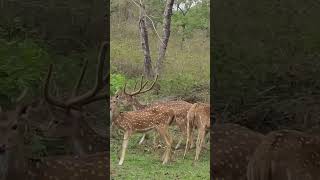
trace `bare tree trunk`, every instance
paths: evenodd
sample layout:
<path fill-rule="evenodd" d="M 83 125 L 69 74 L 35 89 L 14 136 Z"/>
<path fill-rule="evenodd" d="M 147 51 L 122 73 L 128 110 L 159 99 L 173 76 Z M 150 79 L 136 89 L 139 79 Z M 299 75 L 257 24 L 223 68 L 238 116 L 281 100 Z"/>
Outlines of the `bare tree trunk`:
<path fill-rule="evenodd" d="M 160 42 L 159 51 L 156 67 L 156 70 L 155 70 L 157 74 L 160 74 L 162 67 L 163 61 L 165 56 L 166 50 L 170 35 L 170 31 L 171 21 L 172 12 L 174 1 L 175 0 L 167 0 L 166 2 L 165 11 L 164 9 L 163 29 L 162 42 Z"/>
<path fill-rule="evenodd" d="M 140 30 L 141 42 L 142 48 L 144 55 L 144 73 L 146 77 L 150 79 L 151 78 L 153 77 L 153 73 L 151 57 L 150 52 L 148 37 L 148 34 L 146 26 L 146 18 L 144 14 L 144 7 L 142 4 L 142 6 L 140 9 L 139 29 Z"/>

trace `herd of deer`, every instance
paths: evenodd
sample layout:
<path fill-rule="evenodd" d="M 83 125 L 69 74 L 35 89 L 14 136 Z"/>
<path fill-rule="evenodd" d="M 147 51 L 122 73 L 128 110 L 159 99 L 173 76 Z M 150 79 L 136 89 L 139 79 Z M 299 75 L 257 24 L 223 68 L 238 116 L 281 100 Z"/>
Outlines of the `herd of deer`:
<path fill-rule="evenodd" d="M 136 90 L 137 83 L 136 83 L 134 92 L 127 92 L 126 87 L 126 83 L 122 91 L 118 91 L 115 96 L 111 98 L 110 109 L 111 118 L 114 124 L 124 131 L 123 143 L 119 165 L 123 164 L 129 138 L 135 132 L 143 133 L 153 130 L 157 131 L 164 141 L 166 145 L 166 150 L 162 158 L 164 164 L 166 164 L 170 158 L 170 154 L 173 140 L 168 130 L 170 125 L 174 125 L 178 126 L 182 134 L 175 148 L 178 149 L 185 136 L 187 140 L 186 144 L 193 144 L 192 132 L 193 128 L 198 128 L 198 136 L 196 144 L 196 153 L 195 160 L 198 160 L 206 133 L 210 128 L 210 104 L 198 103 L 192 104 L 185 101 L 175 101 L 159 102 L 149 105 L 142 105 L 134 96 L 144 93 L 151 90 L 159 77 L 157 75 L 149 87 L 145 89 L 149 81 L 143 82 L 143 77 L 142 75 L 139 88 Z M 134 111 L 122 112 L 119 110 L 120 105 L 131 106 Z M 140 145 L 145 137 L 145 133 L 139 143 Z M 188 148 L 186 145 L 184 157 Z"/>
<path fill-rule="evenodd" d="M 212 140 L 211 145 L 211 178 L 216 180 L 320 180 L 320 137 L 314 134 L 305 133 L 292 130 L 280 130 L 264 135 L 239 125 L 226 123 L 215 123 L 210 129 L 210 105 L 202 103 L 193 104 L 183 101 L 160 102 L 149 105 L 142 105 L 134 96 L 151 90 L 158 79 L 157 75 L 150 87 L 146 88 L 148 81 L 144 83 L 142 78 L 139 88 L 133 92 L 127 92 L 126 87 L 110 99 L 110 110 L 112 121 L 115 125 L 124 130 L 124 137 L 119 165 L 123 164 L 129 138 L 135 132 L 145 133 L 152 130 L 157 131 L 166 144 L 166 149 L 162 159 L 163 164 L 167 163 L 170 159 L 172 143 L 172 138 L 168 130 L 168 126 L 175 125 L 179 127 L 181 135 L 175 149 L 179 148 L 182 141 L 186 139 L 184 157 L 189 148 L 193 146 L 193 130 L 198 129 L 195 160 L 198 160 L 206 132 L 210 132 Z M 108 99 L 108 94 L 102 90 L 109 81 L 109 76 L 103 76 L 103 69 L 106 52 L 108 48 L 108 43 L 103 43 L 98 60 L 95 85 L 91 90 L 79 96 L 80 85 L 86 70 L 86 62 L 77 82 L 69 98 L 54 98 L 49 93 L 52 70 L 51 65 L 44 86 L 44 101 L 40 100 L 30 103 L 17 103 L 16 109 L 4 111 L 0 108 L 0 180 L 47 180 L 51 179 L 68 180 L 100 180 L 109 178 L 108 172 L 109 160 L 107 149 L 108 139 L 95 131 L 89 124 L 83 106 L 104 99 Z M 45 136 L 56 137 L 62 137 L 72 150 L 71 155 L 53 156 L 37 159 L 31 157 L 30 152 L 25 142 L 28 135 L 34 128 Z M 131 105 L 134 111 L 120 112 L 120 105 Z M 139 144 L 144 141 L 144 133 Z"/>

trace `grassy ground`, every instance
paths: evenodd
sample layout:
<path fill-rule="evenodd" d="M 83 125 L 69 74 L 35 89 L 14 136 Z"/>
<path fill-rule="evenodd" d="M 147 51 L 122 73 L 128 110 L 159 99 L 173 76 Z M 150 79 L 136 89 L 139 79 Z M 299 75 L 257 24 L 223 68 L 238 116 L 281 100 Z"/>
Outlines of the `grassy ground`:
<path fill-rule="evenodd" d="M 172 153 L 172 158 L 170 162 L 166 165 L 162 165 L 160 158 L 164 152 L 164 148 L 152 148 L 152 138 L 146 140 L 143 145 L 138 145 L 139 139 L 141 135 L 137 134 L 130 138 L 124 164 L 121 166 L 118 165 L 122 141 L 120 136 L 116 139 L 112 138 L 111 143 L 111 178 L 115 180 L 125 179 L 128 180 L 163 180 L 167 179 L 178 180 L 186 180 L 190 179 L 194 180 L 198 179 L 205 180 L 210 178 L 210 153 L 208 149 L 203 148 L 198 162 L 193 163 L 195 153 L 195 149 L 191 149 L 188 153 L 185 159 L 183 159 L 184 145 L 179 149 Z M 174 142 L 174 146 L 177 142 L 177 138 Z"/>
<path fill-rule="evenodd" d="M 164 71 L 158 82 L 161 87 L 159 96 L 148 92 L 138 97 L 144 103 L 151 103 L 156 100 L 163 99 L 173 96 L 177 97 L 196 96 L 203 102 L 209 102 L 210 57 L 209 38 L 202 32 L 197 32 L 191 37 L 186 40 L 182 46 L 179 34 L 173 29 L 170 39 L 164 63 Z M 125 160 L 123 166 L 118 166 L 119 157 L 122 141 L 122 136 L 116 135 L 111 138 L 111 178 L 117 180 L 127 179 L 142 180 L 156 180 L 161 179 L 186 180 L 190 179 L 194 180 L 201 179 L 205 180 L 210 178 L 210 157 L 208 149 L 203 149 L 199 161 L 193 164 L 193 160 L 195 153 L 195 148 L 190 151 L 185 159 L 183 159 L 183 148 L 176 151 L 172 156 L 172 161 L 166 165 L 162 165 L 161 157 L 164 152 L 164 148 L 155 149 L 151 148 L 152 140 L 147 141 L 147 145 L 138 145 L 139 139 L 142 135 L 136 135 L 130 138 Z M 137 30 L 137 24 L 132 24 L 125 23 L 117 25 L 111 25 L 111 89 L 115 91 L 123 87 L 124 80 L 115 80 L 115 74 L 123 76 L 125 80 L 137 80 L 143 72 L 143 55 L 141 48 L 140 37 Z M 157 58 L 158 40 L 156 35 L 150 31 L 149 38 L 153 66 Z M 128 88 L 130 88 L 130 81 L 128 81 Z M 176 137 L 173 145 L 177 143 Z M 132 87 L 135 82 L 131 82 Z"/>

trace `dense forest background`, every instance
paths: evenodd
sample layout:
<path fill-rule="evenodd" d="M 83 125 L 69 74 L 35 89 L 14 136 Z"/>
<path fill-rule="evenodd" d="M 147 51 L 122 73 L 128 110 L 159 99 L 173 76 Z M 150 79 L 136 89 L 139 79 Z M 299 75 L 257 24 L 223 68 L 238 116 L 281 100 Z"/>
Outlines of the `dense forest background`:
<path fill-rule="evenodd" d="M 86 1 L 61 0 L 43 1 L 32 0 L 20 1 L 11 1 L 3 0 L 0 6 L 0 106 L 7 108 L 14 106 L 14 100 L 23 90 L 28 89 L 29 96 L 29 100 L 35 97 L 41 96 L 42 83 L 50 63 L 55 63 L 57 73 L 55 77 L 54 87 L 60 87 L 52 92 L 62 95 L 73 85 L 74 78 L 78 77 L 81 67 L 85 59 L 89 60 L 88 77 L 84 83 L 84 87 L 89 85 L 94 75 L 96 61 L 99 45 L 103 40 L 106 29 L 105 18 L 106 8 L 105 2 L 96 0 Z M 74 68 L 74 72 L 69 70 Z"/>
<path fill-rule="evenodd" d="M 319 124 L 319 90 L 320 86 L 318 78 L 320 74 L 319 68 L 320 42 L 318 18 L 320 3 L 313 1 L 305 1 L 301 2 L 285 0 L 280 1 L 276 0 L 254 2 L 245 0 L 237 1 L 227 0 L 225 1 L 214 1 L 212 7 L 215 15 L 213 20 L 214 28 L 213 41 L 214 45 L 213 54 L 214 69 L 216 80 L 213 89 L 215 106 L 222 114 L 225 120 L 239 123 L 263 132 L 277 129 L 290 128 L 302 130 L 308 130 Z"/>
<path fill-rule="evenodd" d="M 25 0 L 27 1 L 11 1 L 3 0 L 0 5 L 0 106 L 3 110 L 14 109 L 18 104 L 17 100 L 19 95 L 25 91 L 27 95 L 18 103 L 24 103 L 33 106 L 35 106 L 44 100 L 43 95 L 44 82 L 48 72 L 48 68 L 51 63 L 54 65 L 53 74 L 50 91 L 52 95 L 63 99 L 69 96 L 75 84 L 75 80 L 79 77 L 81 69 L 87 59 L 89 64 L 80 89 L 81 94 L 92 88 L 95 77 L 96 67 L 99 48 L 101 43 L 105 38 L 106 26 L 106 6 L 105 2 L 96 0 L 88 1 L 59 0 L 47 1 Z M 32 154 L 36 157 L 41 156 L 64 154 L 69 151 L 63 140 L 45 136 L 43 132 L 34 132 L 32 131 L 28 142 L 32 150 Z M 106 101 L 101 101 L 88 105 L 85 109 L 91 116 L 86 119 L 90 126 L 103 137 L 107 138 Z M 37 121 L 38 117 L 44 124 L 49 122 L 52 114 L 48 115 L 46 109 L 48 105 L 39 108 L 38 114 L 31 114 L 32 122 Z M 58 118 L 64 114 L 59 112 L 55 114 Z"/>
<path fill-rule="evenodd" d="M 171 27 L 171 33 L 164 63 L 163 71 L 156 87 L 156 92 L 152 94 L 145 94 L 141 96 L 141 100 L 149 103 L 157 99 L 181 99 L 194 102 L 198 101 L 209 102 L 210 54 L 210 31 L 209 0 L 197 1 L 185 1 L 179 0 L 174 3 Z M 125 80 L 132 87 L 135 81 L 138 80 L 144 71 L 143 53 L 141 47 L 138 19 L 139 21 L 139 8 L 131 1 L 123 0 L 111 1 L 111 84 L 111 92 L 112 94 L 123 87 Z M 165 1 L 153 0 L 148 1 L 144 1 L 146 12 L 152 21 L 148 19 L 147 25 L 152 62 L 154 67 L 157 61 L 159 40 L 157 33 L 162 36 L 162 29 L 163 13 Z"/>

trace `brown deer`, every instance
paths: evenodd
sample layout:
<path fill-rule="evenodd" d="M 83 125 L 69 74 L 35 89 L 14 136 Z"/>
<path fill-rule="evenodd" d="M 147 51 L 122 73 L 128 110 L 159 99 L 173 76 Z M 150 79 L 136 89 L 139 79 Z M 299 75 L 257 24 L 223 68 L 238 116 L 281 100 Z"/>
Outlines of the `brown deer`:
<path fill-rule="evenodd" d="M 153 87 L 156 82 L 157 78 L 157 76 L 150 87 L 144 90 L 145 86 L 149 83 L 147 82 L 149 81 L 143 82 L 143 75 L 141 78 L 139 89 L 136 89 L 137 82 L 136 84 L 133 92 L 128 92 L 126 89 L 126 82 L 125 84 L 122 92 L 117 93 L 116 95 L 116 99 L 122 103 L 127 106 L 131 106 L 136 110 L 140 110 L 148 107 L 160 108 L 165 107 L 174 110 L 175 115 L 175 119 L 173 124 L 178 126 L 182 134 L 175 148 L 175 150 L 179 148 L 182 142 L 184 137 L 186 137 L 187 133 L 187 113 L 190 108 L 193 104 L 183 101 L 175 101 L 159 102 L 152 104 L 148 105 L 144 105 L 139 102 L 135 97 L 137 95 L 150 91 Z M 142 143 L 145 137 L 145 133 L 139 143 L 140 144 Z M 191 144 L 193 147 L 193 142 L 191 139 Z"/>
<path fill-rule="evenodd" d="M 88 134 L 94 135 L 96 134 L 90 127 L 84 119 L 83 111 L 84 112 L 82 107 L 93 102 L 100 100 L 107 99 L 108 95 L 108 92 L 101 92 L 105 86 L 108 82 L 109 78 L 108 73 L 103 77 L 103 72 L 104 64 L 106 60 L 106 53 L 109 45 L 106 41 L 101 47 L 98 59 L 96 77 L 94 86 L 92 89 L 81 95 L 78 95 L 81 83 L 84 77 L 85 72 L 87 67 L 88 61 L 86 61 L 83 67 L 78 80 L 75 85 L 70 97 L 66 99 L 62 100 L 56 97 L 52 97 L 49 91 L 50 87 L 49 86 L 51 78 L 52 70 L 52 65 L 50 65 L 47 77 L 44 86 L 44 96 L 47 103 L 57 112 L 55 116 L 61 116 L 56 119 L 57 125 L 56 123 L 57 128 L 51 128 L 51 132 L 52 133 L 48 132 L 49 135 L 55 134 L 59 134 L 67 138 L 74 150 L 74 153 L 78 155 L 82 155 L 94 152 L 96 152 L 92 146 L 93 141 L 98 140 L 100 145 L 100 150 L 106 150 L 106 145 L 108 142 L 106 138 L 95 136 L 95 139 L 86 138 Z M 92 143 L 88 144 L 91 140 Z"/>
<path fill-rule="evenodd" d="M 134 133 L 138 132 L 143 133 L 152 130 L 156 130 L 164 140 L 167 146 L 164 154 L 162 158 L 163 164 L 167 163 L 170 157 L 171 148 L 172 140 L 171 136 L 169 135 L 168 128 L 171 123 L 175 117 L 174 112 L 172 109 L 164 107 L 156 108 L 147 108 L 142 110 L 125 112 L 120 112 L 119 107 L 118 109 L 119 103 L 113 96 L 110 103 L 110 109 L 112 117 L 114 124 L 125 131 L 123 141 L 121 155 L 119 165 L 123 164 L 128 143 L 130 136 Z"/>
<path fill-rule="evenodd" d="M 196 103 L 192 105 L 187 114 L 187 139 L 185 148 L 184 157 L 185 157 L 188 147 L 189 142 L 192 137 L 192 132 L 193 126 L 198 128 L 198 135 L 196 143 L 196 151 L 195 160 L 198 160 L 199 156 L 203 143 L 206 134 L 210 128 L 210 106 L 209 104 L 201 103 Z"/>
<path fill-rule="evenodd" d="M 247 172 L 247 179 L 250 180 L 270 180 L 268 179 L 277 180 L 318 180 L 320 176 L 320 138 L 317 136 L 293 130 L 278 130 L 280 131 L 275 131 L 268 134 L 257 148 L 248 165 Z"/>
<path fill-rule="evenodd" d="M 100 180 L 104 180 L 109 177 L 107 171 L 109 162 L 107 152 L 102 152 L 79 157 L 75 156 L 58 156 L 42 158 L 36 161 L 29 159 L 29 155 L 24 143 L 24 138 L 26 133 L 26 129 L 27 124 L 24 118 L 25 111 L 21 108 L 16 108 L 18 109 L 6 112 L 0 112 L 0 171 L 0 180 L 45 180 L 49 179 L 70 180 L 89 180 L 93 179 Z"/>
<path fill-rule="evenodd" d="M 126 90 L 126 88 L 127 84 L 125 83 L 123 90 L 124 91 L 118 91 L 115 96 L 117 100 L 124 104 L 126 106 L 131 106 L 134 111 L 139 110 L 141 110 L 149 106 L 147 105 L 141 104 L 134 96 L 150 91 L 154 86 L 158 78 L 158 74 L 155 79 L 152 83 L 150 87 L 146 89 L 142 89 L 148 84 L 149 80 L 144 83 L 143 82 L 143 76 L 141 76 L 140 87 L 140 89 L 133 91 L 135 92 L 129 93 Z M 139 144 L 140 146 L 143 142 L 145 138 L 146 134 L 144 132 L 143 135 L 139 142 Z M 136 89 L 137 83 L 139 82 L 136 82 L 134 89 Z M 154 141 L 155 143 L 155 138 Z"/>
<path fill-rule="evenodd" d="M 248 163 L 256 148 L 260 143 L 264 137 L 262 134 L 253 131 L 247 128 L 238 125 L 236 124 L 227 123 L 223 124 L 215 124 L 210 130 L 211 138 L 211 151 L 210 155 L 213 159 L 210 166 L 211 170 L 211 179 L 216 180 L 246 180 L 246 171 Z"/>

